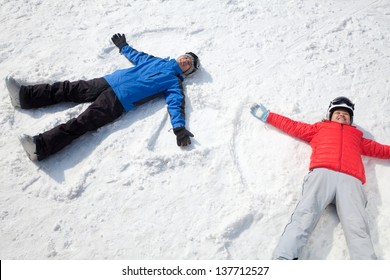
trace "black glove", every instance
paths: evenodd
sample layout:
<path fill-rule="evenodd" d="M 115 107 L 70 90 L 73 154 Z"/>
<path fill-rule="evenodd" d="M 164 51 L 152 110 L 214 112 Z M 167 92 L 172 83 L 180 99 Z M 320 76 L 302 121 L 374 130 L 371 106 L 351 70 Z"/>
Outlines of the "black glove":
<path fill-rule="evenodd" d="M 118 33 L 114 35 L 113 36 L 111 39 L 115 45 L 119 48 L 119 51 L 121 51 L 121 49 L 125 46 L 129 44 L 126 42 L 126 38 L 124 34 L 120 34 Z"/>
<path fill-rule="evenodd" d="M 180 146 L 186 146 L 190 144 L 191 144 L 191 142 L 190 137 L 194 137 L 194 135 L 183 126 L 183 127 L 174 128 L 173 130 L 176 136 L 177 140 L 177 145 Z"/>

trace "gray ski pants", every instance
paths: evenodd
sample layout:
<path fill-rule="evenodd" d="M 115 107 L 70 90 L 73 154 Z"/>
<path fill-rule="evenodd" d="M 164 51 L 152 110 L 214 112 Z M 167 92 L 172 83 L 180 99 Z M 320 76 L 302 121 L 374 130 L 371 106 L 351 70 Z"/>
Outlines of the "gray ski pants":
<path fill-rule="evenodd" d="M 335 204 L 340 221 L 344 231 L 351 259 L 377 259 L 371 240 L 368 223 L 368 217 L 365 208 L 367 202 L 361 181 L 354 177 L 349 175 L 324 168 L 317 168 L 308 173 L 304 180 L 302 197 L 295 210 L 292 216 L 291 221 L 286 227 L 273 254 L 273 259 L 294 259 L 298 258 L 309 237 L 312 232 L 326 207 L 330 204 Z"/>

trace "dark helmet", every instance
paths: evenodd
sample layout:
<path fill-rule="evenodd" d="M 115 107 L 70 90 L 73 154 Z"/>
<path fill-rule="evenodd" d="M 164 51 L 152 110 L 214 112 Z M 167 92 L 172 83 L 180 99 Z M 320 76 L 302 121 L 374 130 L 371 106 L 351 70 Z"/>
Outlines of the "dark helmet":
<path fill-rule="evenodd" d="M 338 109 L 342 109 L 346 110 L 349 114 L 351 119 L 351 123 L 353 122 L 354 110 L 354 108 L 355 104 L 349 99 L 346 97 L 342 96 L 334 99 L 330 102 L 327 113 L 327 119 L 330 120 L 331 120 L 333 112 Z"/>
<path fill-rule="evenodd" d="M 188 52 L 184 55 L 187 56 L 191 59 L 192 63 L 191 67 L 186 71 L 182 74 L 186 77 L 190 76 L 194 73 L 199 69 L 200 63 L 198 56 L 196 55 L 192 52 Z"/>

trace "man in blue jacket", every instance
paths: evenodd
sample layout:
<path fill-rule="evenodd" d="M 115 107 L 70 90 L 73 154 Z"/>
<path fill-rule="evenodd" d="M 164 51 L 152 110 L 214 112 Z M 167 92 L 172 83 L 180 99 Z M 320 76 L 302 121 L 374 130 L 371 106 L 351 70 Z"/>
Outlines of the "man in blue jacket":
<path fill-rule="evenodd" d="M 167 104 L 172 126 L 177 139 L 177 146 L 186 146 L 191 144 L 190 137 L 195 136 L 185 128 L 185 98 L 182 85 L 183 79 L 193 74 L 199 67 L 199 59 L 192 51 L 175 59 L 163 59 L 139 52 L 128 45 L 124 34 L 115 34 L 112 38 L 113 43 L 119 48 L 120 53 L 124 55 L 135 66 L 126 69 L 118 70 L 113 73 L 100 78 L 84 81 L 71 82 L 67 81 L 51 84 L 46 84 L 23 86 L 11 77 L 6 77 L 6 84 L 14 107 L 19 107 L 23 109 L 37 108 L 63 102 L 93 102 L 86 110 L 77 117 L 48 131 L 35 136 L 21 135 L 20 140 L 30 159 L 34 161 L 44 159 L 60 150 L 77 138 L 89 131 L 95 130 L 113 121 L 123 114 L 138 106 L 159 96 L 163 96 Z"/>

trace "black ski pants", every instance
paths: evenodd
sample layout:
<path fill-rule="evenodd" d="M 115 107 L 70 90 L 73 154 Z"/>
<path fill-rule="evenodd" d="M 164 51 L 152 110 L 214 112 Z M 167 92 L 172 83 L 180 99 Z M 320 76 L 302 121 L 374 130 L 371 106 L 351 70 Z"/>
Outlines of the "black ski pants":
<path fill-rule="evenodd" d="M 67 81 L 51 84 L 45 84 L 26 86 L 22 86 L 20 94 L 21 98 L 21 107 L 24 109 L 36 108 L 64 102 L 73 102 L 78 103 L 93 102 L 87 109 L 76 118 L 74 118 L 63 124 L 57 126 L 50 130 L 35 136 L 34 139 L 37 145 L 37 150 L 38 160 L 41 160 L 57 152 L 69 144 L 74 140 L 89 131 L 93 131 L 115 120 L 124 113 L 124 108 L 110 86 L 104 78 L 91 79 L 93 80 L 71 82 Z"/>

